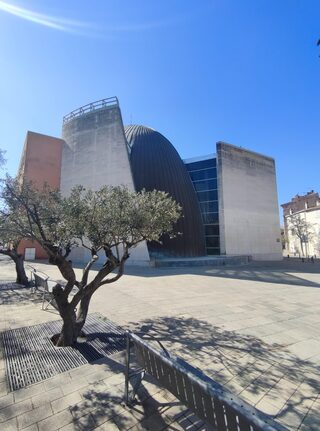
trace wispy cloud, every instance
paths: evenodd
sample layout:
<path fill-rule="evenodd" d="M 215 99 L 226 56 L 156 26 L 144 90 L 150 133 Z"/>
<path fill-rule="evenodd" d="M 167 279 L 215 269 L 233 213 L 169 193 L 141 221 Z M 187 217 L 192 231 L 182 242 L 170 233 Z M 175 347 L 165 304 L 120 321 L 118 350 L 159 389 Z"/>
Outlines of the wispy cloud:
<path fill-rule="evenodd" d="M 6 1 L 0 0 L 0 11 L 5 12 L 31 22 L 60 31 L 71 33 L 78 35 L 93 37 L 110 37 L 120 33 L 132 33 L 136 32 L 154 30 L 178 24 L 191 18 L 196 12 L 191 13 L 185 11 L 177 15 L 154 21 L 138 22 L 125 22 L 114 24 L 104 24 L 103 26 L 82 21 L 63 18 L 33 11 L 13 4 Z"/>
<path fill-rule="evenodd" d="M 4 1 L 0 0 L 0 10 L 11 14 L 21 18 L 25 20 L 57 30 L 66 32 L 75 33 L 81 33 L 81 29 L 87 28 L 89 26 L 83 22 L 56 17 L 36 12 L 20 7 L 16 6 Z"/>

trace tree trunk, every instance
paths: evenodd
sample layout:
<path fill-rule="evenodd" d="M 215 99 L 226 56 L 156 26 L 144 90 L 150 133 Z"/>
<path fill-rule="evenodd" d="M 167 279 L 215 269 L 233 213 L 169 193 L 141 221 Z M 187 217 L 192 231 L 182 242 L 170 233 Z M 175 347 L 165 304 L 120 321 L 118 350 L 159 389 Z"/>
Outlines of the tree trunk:
<path fill-rule="evenodd" d="M 77 337 L 77 329 L 76 324 L 75 313 L 73 312 L 71 313 L 67 313 L 62 317 L 63 319 L 63 324 L 62 329 L 57 342 L 56 344 L 58 347 L 67 346 L 72 346 L 76 343 Z"/>
<path fill-rule="evenodd" d="M 56 345 L 60 347 L 65 346 L 72 346 L 76 343 L 77 339 L 81 332 L 86 320 L 89 308 L 90 301 L 93 293 L 86 292 L 82 298 L 78 305 L 78 309 L 77 316 L 75 311 L 68 302 L 60 285 L 56 285 L 53 290 L 54 296 L 56 300 L 58 307 L 60 315 L 63 320 L 63 325 Z"/>
<path fill-rule="evenodd" d="M 15 249 L 8 249 L 6 250 L 0 250 L 0 254 L 2 254 L 8 256 L 14 261 L 16 270 L 16 282 L 23 285 L 27 287 L 29 286 L 29 282 L 24 268 L 24 257 L 23 255 L 18 253 Z"/>
<path fill-rule="evenodd" d="M 28 279 L 25 272 L 24 265 L 24 258 L 22 254 L 16 254 L 16 256 L 11 258 L 14 260 L 16 269 L 16 273 L 17 277 L 16 278 L 16 282 L 23 285 L 27 287 L 29 284 Z"/>
<path fill-rule="evenodd" d="M 86 320 L 92 295 L 93 294 L 88 294 L 84 296 L 80 302 L 79 307 L 77 314 L 76 324 L 78 336 L 81 332 Z"/>
<path fill-rule="evenodd" d="M 71 346 L 75 343 L 77 338 L 76 329 L 76 317 L 75 312 L 68 301 L 68 295 L 66 295 L 64 288 L 58 283 L 52 288 L 52 293 L 58 308 L 61 317 L 63 321 L 61 332 L 57 340 L 56 341 L 56 337 L 53 337 L 52 340 L 58 347 L 67 346 Z"/>
<path fill-rule="evenodd" d="M 90 301 L 92 295 L 85 295 L 82 299 L 79 304 L 79 309 L 76 317 L 75 311 L 70 309 L 70 307 L 60 311 L 60 314 L 63 320 L 63 324 L 62 329 L 60 335 L 56 344 L 58 347 L 67 346 L 72 346 L 76 343 L 77 339 L 81 332 L 86 320 L 89 308 Z"/>
<path fill-rule="evenodd" d="M 71 346 L 75 344 L 79 335 L 80 335 L 87 318 L 91 298 L 94 293 L 99 287 L 102 280 L 106 274 L 100 274 L 100 277 L 96 276 L 94 280 L 82 288 L 80 283 L 77 284 L 80 290 L 76 295 L 76 302 L 68 301 L 68 292 L 66 295 L 66 289 L 62 289 L 61 285 L 57 284 L 53 289 L 53 294 L 58 306 L 60 315 L 63 320 L 63 324 L 60 336 L 56 344 L 58 346 Z M 111 282 L 117 280 L 123 273 L 114 277 Z M 74 307 L 78 307 L 77 315 L 76 313 Z M 111 272 L 109 269 L 108 274 Z"/>

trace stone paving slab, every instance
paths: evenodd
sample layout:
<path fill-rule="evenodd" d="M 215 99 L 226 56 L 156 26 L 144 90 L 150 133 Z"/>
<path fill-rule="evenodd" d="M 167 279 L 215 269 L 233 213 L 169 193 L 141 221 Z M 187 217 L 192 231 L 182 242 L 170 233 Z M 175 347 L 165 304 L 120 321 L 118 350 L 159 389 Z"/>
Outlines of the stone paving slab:
<path fill-rule="evenodd" d="M 99 312 L 124 327 L 144 330 L 159 337 L 168 349 L 202 370 L 227 388 L 265 412 L 274 416 L 276 420 L 293 430 L 319 430 L 320 392 L 319 378 L 320 364 L 320 328 L 319 300 L 320 296 L 320 266 L 302 265 L 295 266 L 290 262 L 282 266 L 262 263 L 239 268 L 214 269 L 210 268 L 174 270 L 133 269 L 116 283 L 98 291 L 93 298 L 90 312 Z M 20 423 L 29 430 L 72 429 L 91 429 L 130 429 L 137 430 L 149 427 L 181 430 L 201 428 L 182 405 L 180 412 L 174 406 L 163 408 L 163 398 L 171 397 L 155 385 L 147 383 L 141 396 L 148 406 L 143 412 L 128 410 L 121 403 L 124 376 L 109 365 L 103 363 L 83 367 L 64 374 L 62 379 L 49 379 L 30 396 L 19 394 L 10 398 L 3 382 L 3 357 L 0 356 L 0 429 L 16 429 Z M 27 289 L 0 291 L 0 330 L 35 324 L 58 318 L 56 314 L 43 312 L 36 298 L 32 299 Z M 56 268 L 46 264 L 34 263 L 53 278 L 59 277 Z M 4 273 L 0 264 L 0 278 L 9 280 L 7 264 Z M 35 425 L 28 417 L 35 410 L 39 420 Z M 44 405 L 51 408 L 52 414 L 44 419 Z M 155 417 L 153 407 L 159 396 Z"/>

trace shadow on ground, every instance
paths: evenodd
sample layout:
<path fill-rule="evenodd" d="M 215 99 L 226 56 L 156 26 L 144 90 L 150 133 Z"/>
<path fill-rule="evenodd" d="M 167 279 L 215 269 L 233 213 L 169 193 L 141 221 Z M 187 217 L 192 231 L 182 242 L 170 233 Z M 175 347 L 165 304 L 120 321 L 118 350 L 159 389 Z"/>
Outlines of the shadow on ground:
<path fill-rule="evenodd" d="M 143 383 L 138 390 L 135 404 L 129 407 L 124 404 L 124 376 L 123 383 L 113 386 L 108 385 L 108 380 L 94 384 L 92 389 L 82 392 L 83 402 L 71 407 L 70 409 L 75 421 L 81 421 L 81 426 L 88 430 L 92 425 L 92 420 L 96 425 L 105 424 L 103 429 L 128 429 L 137 425 L 139 430 L 152 430 L 159 429 L 177 430 L 177 431 L 194 429 L 203 430 L 205 429 L 209 431 L 208 427 L 202 428 L 203 422 L 197 418 L 182 404 L 169 393 L 165 391 L 152 380 L 149 376 L 145 376 Z M 120 376 L 123 376 L 124 370 L 124 366 L 115 361 L 111 358 L 104 360 L 110 371 L 116 374 L 120 372 Z M 111 426 L 116 424 L 117 428 Z"/>
<path fill-rule="evenodd" d="M 319 365 L 307 360 L 302 360 L 284 350 L 283 346 L 276 344 L 267 344 L 256 338 L 217 328 L 204 321 L 183 316 L 177 317 L 162 317 L 131 324 L 131 329 L 155 336 L 170 352 L 182 357 L 191 364 L 200 369 L 231 392 L 268 414 L 292 430 L 297 429 L 302 423 L 307 426 L 312 423 L 312 430 L 320 426 L 318 410 L 311 407 L 317 399 L 320 391 L 319 374 L 320 370 Z M 96 384 L 82 395 L 84 402 L 71 408 L 74 419 L 80 421 L 84 429 L 89 428 L 92 420 L 98 425 L 108 420 L 122 429 L 133 427 L 138 421 L 140 430 L 164 429 L 173 430 L 189 430 L 194 425 L 194 421 L 199 421 L 196 429 L 203 429 L 199 420 L 192 415 L 183 405 L 155 384 L 147 375 L 138 393 L 138 401 L 131 409 L 125 406 L 123 400 L 124 381 L 116 386 L 108 386 L 108 379 Z M 109 370 L 123 374 L 124 366 L 119 371 L 119 363 L 112 364 L 112 358 L 109 358 Z M 266 404 L 258 405 L 262 397 Z"/>
<path fill-rule="evenodd" d="M 275 262 L 263 262 L 253 261 L 246 265 L 230 266 L 194 267 L 160 268 L 133 266 L 127 265 L 125 271 L 125 275 L 150 278 L 167 277 L 178 275 L 198 275 L 214 277 L 253 281 L 257 282 L 277 284 L 285 284 L 295 286 L 302 286 L 320 288 L 320 282 L 309 281 L 305 278 L 304 274 L 315 274 L 320 276 L 320 260 L 318 259 L 313 263 L 309 261 L 302 262 L 299 258 L 286 258 L 281 261 Z M 33 261 L 31 262 L 26 262 L 27 275 L 30 276 L 27 266 L 30 265 L 48 273 L 52 279 L 61 281 L 61 274 L 55 266 L 47 263 L 47 261 Z M 14 280 L 15 275 L 15 271 L 13 263 L 11 259 L 0 257 L 1 270 L 5 276 L 1 278 Z M 74 262 L 74 268 L 79 270 L 84 266 Z M 51 273 L 55 273 L 54 277 Z"/>
<path fill-rule="evenodd" d="M 246 266 L 247 267 L 235 268 L 226 268 L 222 270 L 218 269 L 210 269 L 206 268 L 203 275 L 222 278 L 226 278 L 259 282 L 277 284 L 284 284 L 294 286 L 320 288 L 320 283 L 314 282 L 306 279 L 302 276 L 308 271 L 303 271 L 304 267 L 301 268 L 301 277 L 296 274 L 300 272 L 296 269 L 292 270 L 294 274 L 290 273 L 289 270 L 275 270 L 255 269 L 254 267 Z M 308 273 L 315 273 L 312 271 Z"/>
<path fill-rule="evenodd" d="M 276 262 L 260 262 L 254 261 L 245 265 L 233 266 L 189 267 L 167 268 L 158 268 L 135 266 L 127 265 L 125 269 L 125 275 L 148 278 L 168 277 L 179 275 L 194 275 L 245 280 L 265 283 L 280 284 L 285 284 L 295 286 L 302 286 L 320 288 L 320 282 L 312 281 L 306 279 L 305 274 L 311 274 L 320 275 L 320 262 L 318 259 L 313 263 L 294 258 L 286 258 L 282 261 Z M 54 278 L 62 278 L 56 267 L 43 261 L 32 262 L 32 265 L 45 272 L 50 273 L 54 271 L 56 274 Z M 84 267 L 75 263 L 73 267 L 79 270 Z M 7 266 L 6 272 L 8 272 L 9 266 Z"/>
<path fill-rule="evenodd" d="M 280 421 L 285 421 L 289 413 L 300 424 L 318 396 L 320 391 L 320 383 L 318 377 L 320 370 L 318 363 L 301 359 L 286 351 L 283 346 L 276 344 L 267 344 L 254 337 L 223 330 L 208 323 L 194 318 L 181 316 L 182 317 L 162 317 L 152 320 L 146 320 L 131 325 L 134 330 L 141 331 L 154 336 L 172 353 L 182 357 L 194 366 L 199 368 L 213 379 L 244 399 L 252 405 L 256 405 L 264 397 L 274 407 L 273 412 L 260 408 Z M 318 420 L 316 415 L 314 421 Z"/>
<path fill-rule="evenodd" d="M 0 290 L 1 293 L 0 298 L 0 305 L 30 305 L 30 301 L 36 304 L 42 303 L 42 299 L 40 295 L 31 294 L 30 288 L 25 288 L 15 283 L 0 283 Z"/>

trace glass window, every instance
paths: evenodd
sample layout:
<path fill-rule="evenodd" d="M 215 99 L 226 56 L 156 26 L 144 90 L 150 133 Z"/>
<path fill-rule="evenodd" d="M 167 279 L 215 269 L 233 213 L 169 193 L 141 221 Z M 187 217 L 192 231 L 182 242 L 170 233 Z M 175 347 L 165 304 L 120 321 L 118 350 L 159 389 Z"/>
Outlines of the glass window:
<path fill-rule="evenodd" d="M 205 238 L 206 242 L 206 246 L 209 247 L 219 247 L 219 237 L 209 236 L 208 236 Z"/>
<path fill-rule="evenodd" d="M 206 225 L 205 228 L 205 235 L 208 236 L 219 236 L 219 225 Z"/>
<path fill-rule="evenodd" d="M 217 189 L 217 179 L 210 179 L 212 180 L 207 180 L 195 182 L 193 184 L 196 191 L 203 191 Z"/>
<path fill-rule="evenodd" d="M 216 169 L 214 168 L 210 169 L 207 169 L 196 171 L 189 172 L 192 181 L 196 181 L 214 178 L 216 178 L 217 174 L 216 173 Z"/>
<path fill-rule="evenodd" d="M 200 202 L 211 201 L 216 201 L 218 198 L 217 194 L 217 190 L 210 190 L 212 191 L 197 192 L 198 201 Z"/>
<path fill-rule="evenodd" d="M 216 160 L 215 158 L 213 159 L 209 159 L 196 162 L 188 163 L 186 165 L 188 171 L 197 170 L 208 168 L 211 168 L 216 166 Z"/>
<path fill-rule="evenodd" d="M 207 248 L 206 250 L 208 255 L 219 255 L 220 253 L 220 248 Z"/>
<path fill-rule="evenodd" d="M 202 213 L 218 212 L 218 202 L 216 201 L 212 201 L 210 202 L 200 202 L 200 208 Z"/>
<path fill-rule="evenodd" d="M 204 224 L 217 223 L 219 222 L 219 216 L 217 212 L 213 213 L 203 213 L 202 216 L 203 222 Z"/>

